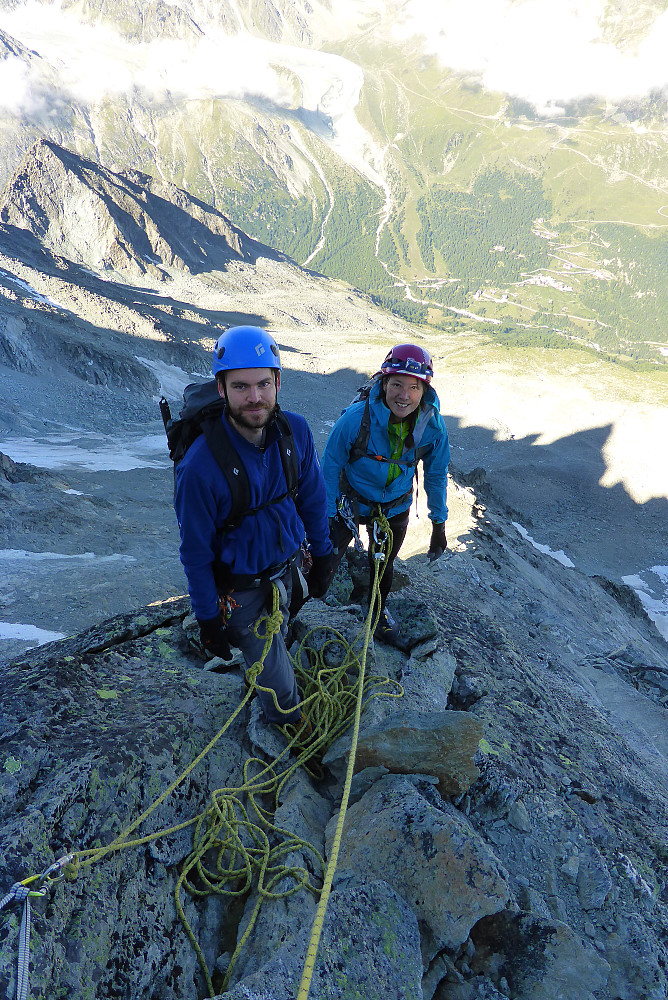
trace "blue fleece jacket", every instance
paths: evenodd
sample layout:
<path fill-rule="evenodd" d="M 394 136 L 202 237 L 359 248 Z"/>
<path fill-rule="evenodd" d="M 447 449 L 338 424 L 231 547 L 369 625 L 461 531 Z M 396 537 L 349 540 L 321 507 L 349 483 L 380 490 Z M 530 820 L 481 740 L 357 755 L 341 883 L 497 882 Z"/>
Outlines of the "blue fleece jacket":
<path fill-rule="evenodd" d="M 360 496 L 371 502 L 389 504 L 394 500 L 399 501 L 412 487 L 415 465 L 402 465 L 400 475 L 388 484 L 388 463 L 371 457 L 364 457 L 350 462 L 350 452 L 359 432 L 365 405 L 363 401 L 358 401 L 345 409 L 332 430 L 323 454 L 323 471 L 327 493 L 327 512 L 330 517 L 336 514 L 336 502 L 341 493 L 339 482 L 340 472 L 344 470 L 349 483 Z M 435 522 L 444 522 L 448 515 L 446 500 L 447 474 L 450 452 L 447 430 L 440 412 L 440 403 L 434 390 L 430 386 L 424 396 L 413 434 L 417 446 L 428 448 L 422 457 L 424 485 L 427 496 L 430 519 Z M 367 450 L 370 456 L 381 455 L 389 459 L 392 453 L 388 430 L 391 411 L 383 402 L 380 380 L 372 386 L 369 397 L 371 423 L 369 441 Z M 410 508 L 410 501 L 404 501 L 385 509 L 390 516 Z M 415 459 L 415 448 L 404 446 L 402 460 L 410 461 Z M 359 501 L 360 516 L 366 516 L 372 508 Z"/>
<path fill-rule="evenodd" d="M 239 526 L 221 535 L 220 531 L 231 508 L 231 498 L 227 482 L 202 435 L 195 440 L 177 467 L 175 505 L 181 538 L 180 557 L 187 579 L 193 610 L 198 619 L 211 619 L 218 613 L 217 591 L 213 573 L 213 564 L 217 554 L 234 575 L 256 575 L 271 566 L 278 565 L 294 554 L 306 537 L 315 556 L 326 555 L 331 551 L 326 510 L 326 497 L 322 471 L 309 427 L 302 416 L 288 412 L 299 460 L 298 493 L 295 504 L 289 497 L 245 517 Z M 278 444 L 279 429 L 275 422 L 268 427 L 266 446 L 262 449 L 250 443 L 237 432 L 223 416 L 222 420 L 230 439 L 243 463 L 249 482 L 251 508 L 286 493 L 286 482 Z"/>

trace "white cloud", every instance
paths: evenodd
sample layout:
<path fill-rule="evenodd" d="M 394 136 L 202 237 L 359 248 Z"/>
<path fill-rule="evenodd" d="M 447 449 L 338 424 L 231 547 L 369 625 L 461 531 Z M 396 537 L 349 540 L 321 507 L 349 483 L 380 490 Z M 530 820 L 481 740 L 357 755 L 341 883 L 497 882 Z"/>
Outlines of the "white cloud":
<path fill-rule="evenodd" d="M 576 3 L 555 4 L 552 0 L 526 0 L 522 4 L 508 0 L 444 0 L 437 6 L 430 0 L 409 0 L 394 27 L 394 39 L 418 35 L 424 37 L 425 51 L 437 56 L 444 65 L 456 71 L 475 75 L 485 87 L 524 98 L 540 108 L 588 95 L 595 95 L 614 100 L 647 94 L 651 90 L 668 86 L 668 10 L 657 17 L 650 31 L 634 51 L 623 51 L 602 40 L 601 19 L 605 9 L 602 0 L 580 0 Z"/>
<path fill-rule="evenodd" d="M 634 50 L 623 51 L 602 40 L 603 0 L 568 0 L 560 5 L 551 0 L 443 0 L 437 5 L 431 0 L 347 0 L 338 21 L 339 30 L 357 30 L 365 23 L 378 32 L 390 31 L 395 40 L 420 36 L 425 52 L 437 55 L 445 67 L 475 76 L 485 87 L 525 98 L 541 108 L 592 94 L 616 100 L 668 86 L 668 11 L 663 12 Z M 147 43 L 126 41 L 111 25 L 83 23 L 73 9 L 62 10 L 58 1 L 47 4 L 31 0 L 0 13 L 0 28 L 34 51 L 57 72 L 64 93 L 85 104 L 140 88 L 158 99 L 170 94 L 174 99 L 241 98 L 254 95 L 291 108 L 299 98 L 280 66 L 300 79 L 304 107 L 314 110 L 333 95 L 337 104 L 337 87 L 349 103 L 356 99 L 361 70 L 349 61 L 326 53 L 271 43 L 245 32 L 228 36 L 218 25 L 199 20 L 204 36 L 187 40 L 159 39 Z M 44 102 L 37 78 L 39 60 L 29 70 L 20 59 L 11 57 L 0 63 L 0 105 L 17 115 L 39 109 Z"/>
<path fill-rule="evenodd" d="M 147 43 L 126 41 L 109 25 L 84 25 L 71 10 L 62 11 L 57 1 L 48 5 L 29 0 L 10 11 L 0 10 L 0 28 L 40 55 L 42 62 L 57 74 L 63 93 L 82 103 L 93 105 L 108 97 L 131 92 L 136 88 L 159 100 L 169 96 L 174 100 L 237 99 L 260 97 L 289 110 L 300 108 L 330 117 L 335 132 L 331 142 L 338 153 L 375 183 L 380 183 L 374 169 L 367 162 L 380 154 L 354 114 L 365 78 L 362 69 L 351 61 L 330 53 L 271 42 L 245 32 L 227 36 L 218 25 L 199 22 L 205 36 L 194 39 L 159 39 Z M 25 111 L 34 81 L 25 76 L 19 113 Z M 347 0 L 347 17 L 370 13 L 354 0 Z"/>
<path fill-rule="evenodd" d="M 282 104 L 293 96 L 272 65 L 273 45 L 246 34 L 226 36 L 218 27 L 211 27 L 206 37 L 196 40 L 159 39 L 147 43 L 127 41 L 111 26 L 100 23 L 93 26 L 80 21 L 74 12 L 61 10 L 58 4 L 42 4 L 32 0 L 9 11 L 0 11 L 0 28 L 32 50 L 57 71 L 62 89 L 78 101 L 91 104 L 139 88 L 160 99 L 167 94 L 194 99 L 258 95 Z"/>
<path fill-rule="evenodd" d="M 29 66 L 19 58 L 11 55 L 0 61 L 0 109 L 14 115 L 33 114 L 41 107 L 41 102 L 35 91 L 34 82 Z"/>

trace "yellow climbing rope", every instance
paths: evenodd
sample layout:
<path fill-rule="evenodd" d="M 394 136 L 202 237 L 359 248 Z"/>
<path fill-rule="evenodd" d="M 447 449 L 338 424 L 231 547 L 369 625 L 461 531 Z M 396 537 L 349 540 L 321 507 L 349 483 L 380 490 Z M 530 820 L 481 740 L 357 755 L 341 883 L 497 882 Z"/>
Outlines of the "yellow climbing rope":
<path fill-rule="evenodd" d="M 359 671 L 359 679 L 352 738 L 343 793 L 329 860 L 319 901 L 312 926 L 311 934 L 298 993 L 297 1000 L 308 1000 L 309 993 L 327 906 L 336 869 L 354 770 L 360 724 L 363 706 L 364 677 L 366 668 L 366 660 L 372 629 L 372 619 L 374 629 L 380 616 L 380 600 L 376 604 L 379 582 L 386 565 L 385 556 L 391 547 L 391 530 L 386 518 L 379 513 L 374 523 L 374 534 L 376 523 L 384 534 L 384 542 L 376 550 L 374 564 L 374 578 L 370 592 L 369 611 L 365 625 L 365 631 Z"/>
<path fill-rule="evenodd" d="M 240 786 L 214 790 L 206 809 L 187 821 L 142 837 L 128 839 L 178 787 L 214 747 L 258 689 L 271 695 L 278 711 L 288 715 L 295 709 L 281 710 L 273 690 L 258 684 L 265 658 L 282 623 L 277 586 L 273 588 L 272 610 L 255 624 L 256 635 L 265 627 L 262 656 L 245 673 L 250 686 L 243 699 L 209 743 L 163 793 L 107 846 L 71 852 L 41 875 L 30 876 L 17 885 L 28 886 L 38 879 L 49 886 L 64 876 L 73 880 L 81 869 L 93 866 L 111 853 L 143 845 L 194 825 L 193 849 L 183 865 L 175 886 L 175 907 L 196 953 L 211 997 L 227 989 L 234 966 L 255 924 L 263 902 L 283 898 L 305 888 L 319 900 L 297 1000 L 307 1000 L 322 927 L 335 871 L 352 779 L 362 710 L 371 699 L 382 696 L 402 697 L 402 686 L 386 677 L 366 676 L 366 660 L 370 638 L 381 612 L 377 589 L 385 567 L 384 556 L 391 545 L 391 532 L 386 518 L 377 518 L 382 544 L 377 541 L 368 615 L 360 635 L 350 644 L 339 632 L 325 625 L 312 629 L 302 640 L 293 661 L 301 696 L 300 709 L 309 722 L 308 734 L 296 727 L 283 727 L 289 742 L 272 763 L 253 756 L 245 762 Z M 319 777 L 317 760 L 354 721 L 346 780 L 331 855 L 326 869 L 324 859 L 313 845 L 272 823 L 282 788 L 300 765 Z M 212 893 L 238 898 L 254 888 L 258 897 L 243 934 L 237 944 L 220 989 L 215 990 L 204 956 L 186 917 L 181 895 L 184 891 L 196 898 Z M 324 874 L 320 891 L 307 867 L 283 864 L 283 858 L 297 851 L 312 854 L 314 868 Z M 323 630 L 332 635 L 317 648 L 308 644 L 312 635 Z M 333 646 L 340 647 L 341 661 L 337 668 L 326 665 Z M 287 879 L 292 884 L 277 891 L 277 885 Z M 359 637 L 363 635 L 361 652 L 355 652 Z"/>

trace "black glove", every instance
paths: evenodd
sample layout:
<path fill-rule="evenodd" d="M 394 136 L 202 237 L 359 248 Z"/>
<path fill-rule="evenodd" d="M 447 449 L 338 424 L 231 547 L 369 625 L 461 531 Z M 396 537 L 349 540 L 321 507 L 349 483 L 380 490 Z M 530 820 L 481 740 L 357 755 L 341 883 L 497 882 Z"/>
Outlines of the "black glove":
<path fill-rule="evenodd" d="M 321 598 L 325 596 L 333 578 L 335 570 L 334 553 L 323 556 L 313 556 L 313 563 L 307 578 L 309 593 L 310 597 Z"/>
<path fill-rule="evenodd" d="M 429 561 L 432 562 L 439 558 L 443 554 L 447 547 L 447 541 L 445 533 L 445 526 L 444 522 L 433 522 L 432 527 L 432 534 L 428 553 Z"/>
<path fill-rule="evenodd" d="M 219 613 L 214 619 L 203 620 L 197 619 L 200 630 L 200 636 L 204 650 L 210 657 L 216 656 L 228 661 L 232 659 L 232 653 L 226 637 L 226 632 L 224 622 L 222 617 Z"/>

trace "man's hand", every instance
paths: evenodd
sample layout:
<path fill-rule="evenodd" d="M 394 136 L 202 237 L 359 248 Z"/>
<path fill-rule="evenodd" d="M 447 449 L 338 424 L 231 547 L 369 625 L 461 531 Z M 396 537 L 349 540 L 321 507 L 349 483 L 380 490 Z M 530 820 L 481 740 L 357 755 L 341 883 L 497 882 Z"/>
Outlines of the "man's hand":
<path fill-rule="evenodd" d="M 308 587 L 310 596 L 318 599 L 325 596 L 333 578 L 335 569 L 334 560 L 334 552 L 324 556 L 313 556 L 313 563 L 308 576 Z"/>
<path fill-rule="evenodd" d="M 428 553 L 429 561 L 432 562 L 442 556 L 447 547 L 447 541 L 445 533 L 445 526 L 444 522 L 433 522 L 432 527 L 432 534 Z"/>
<path fill-rule="evenodd" d="M 224 660 L 228 661 L 232 659 L 232 653 L 226 635 L 225 625 L 222 617 L 219 613 L 215 618 L 206 620 L 197 619 L 200 630 L 200 636 L 205 653 L 211 657 L 216 656 Z"/>

